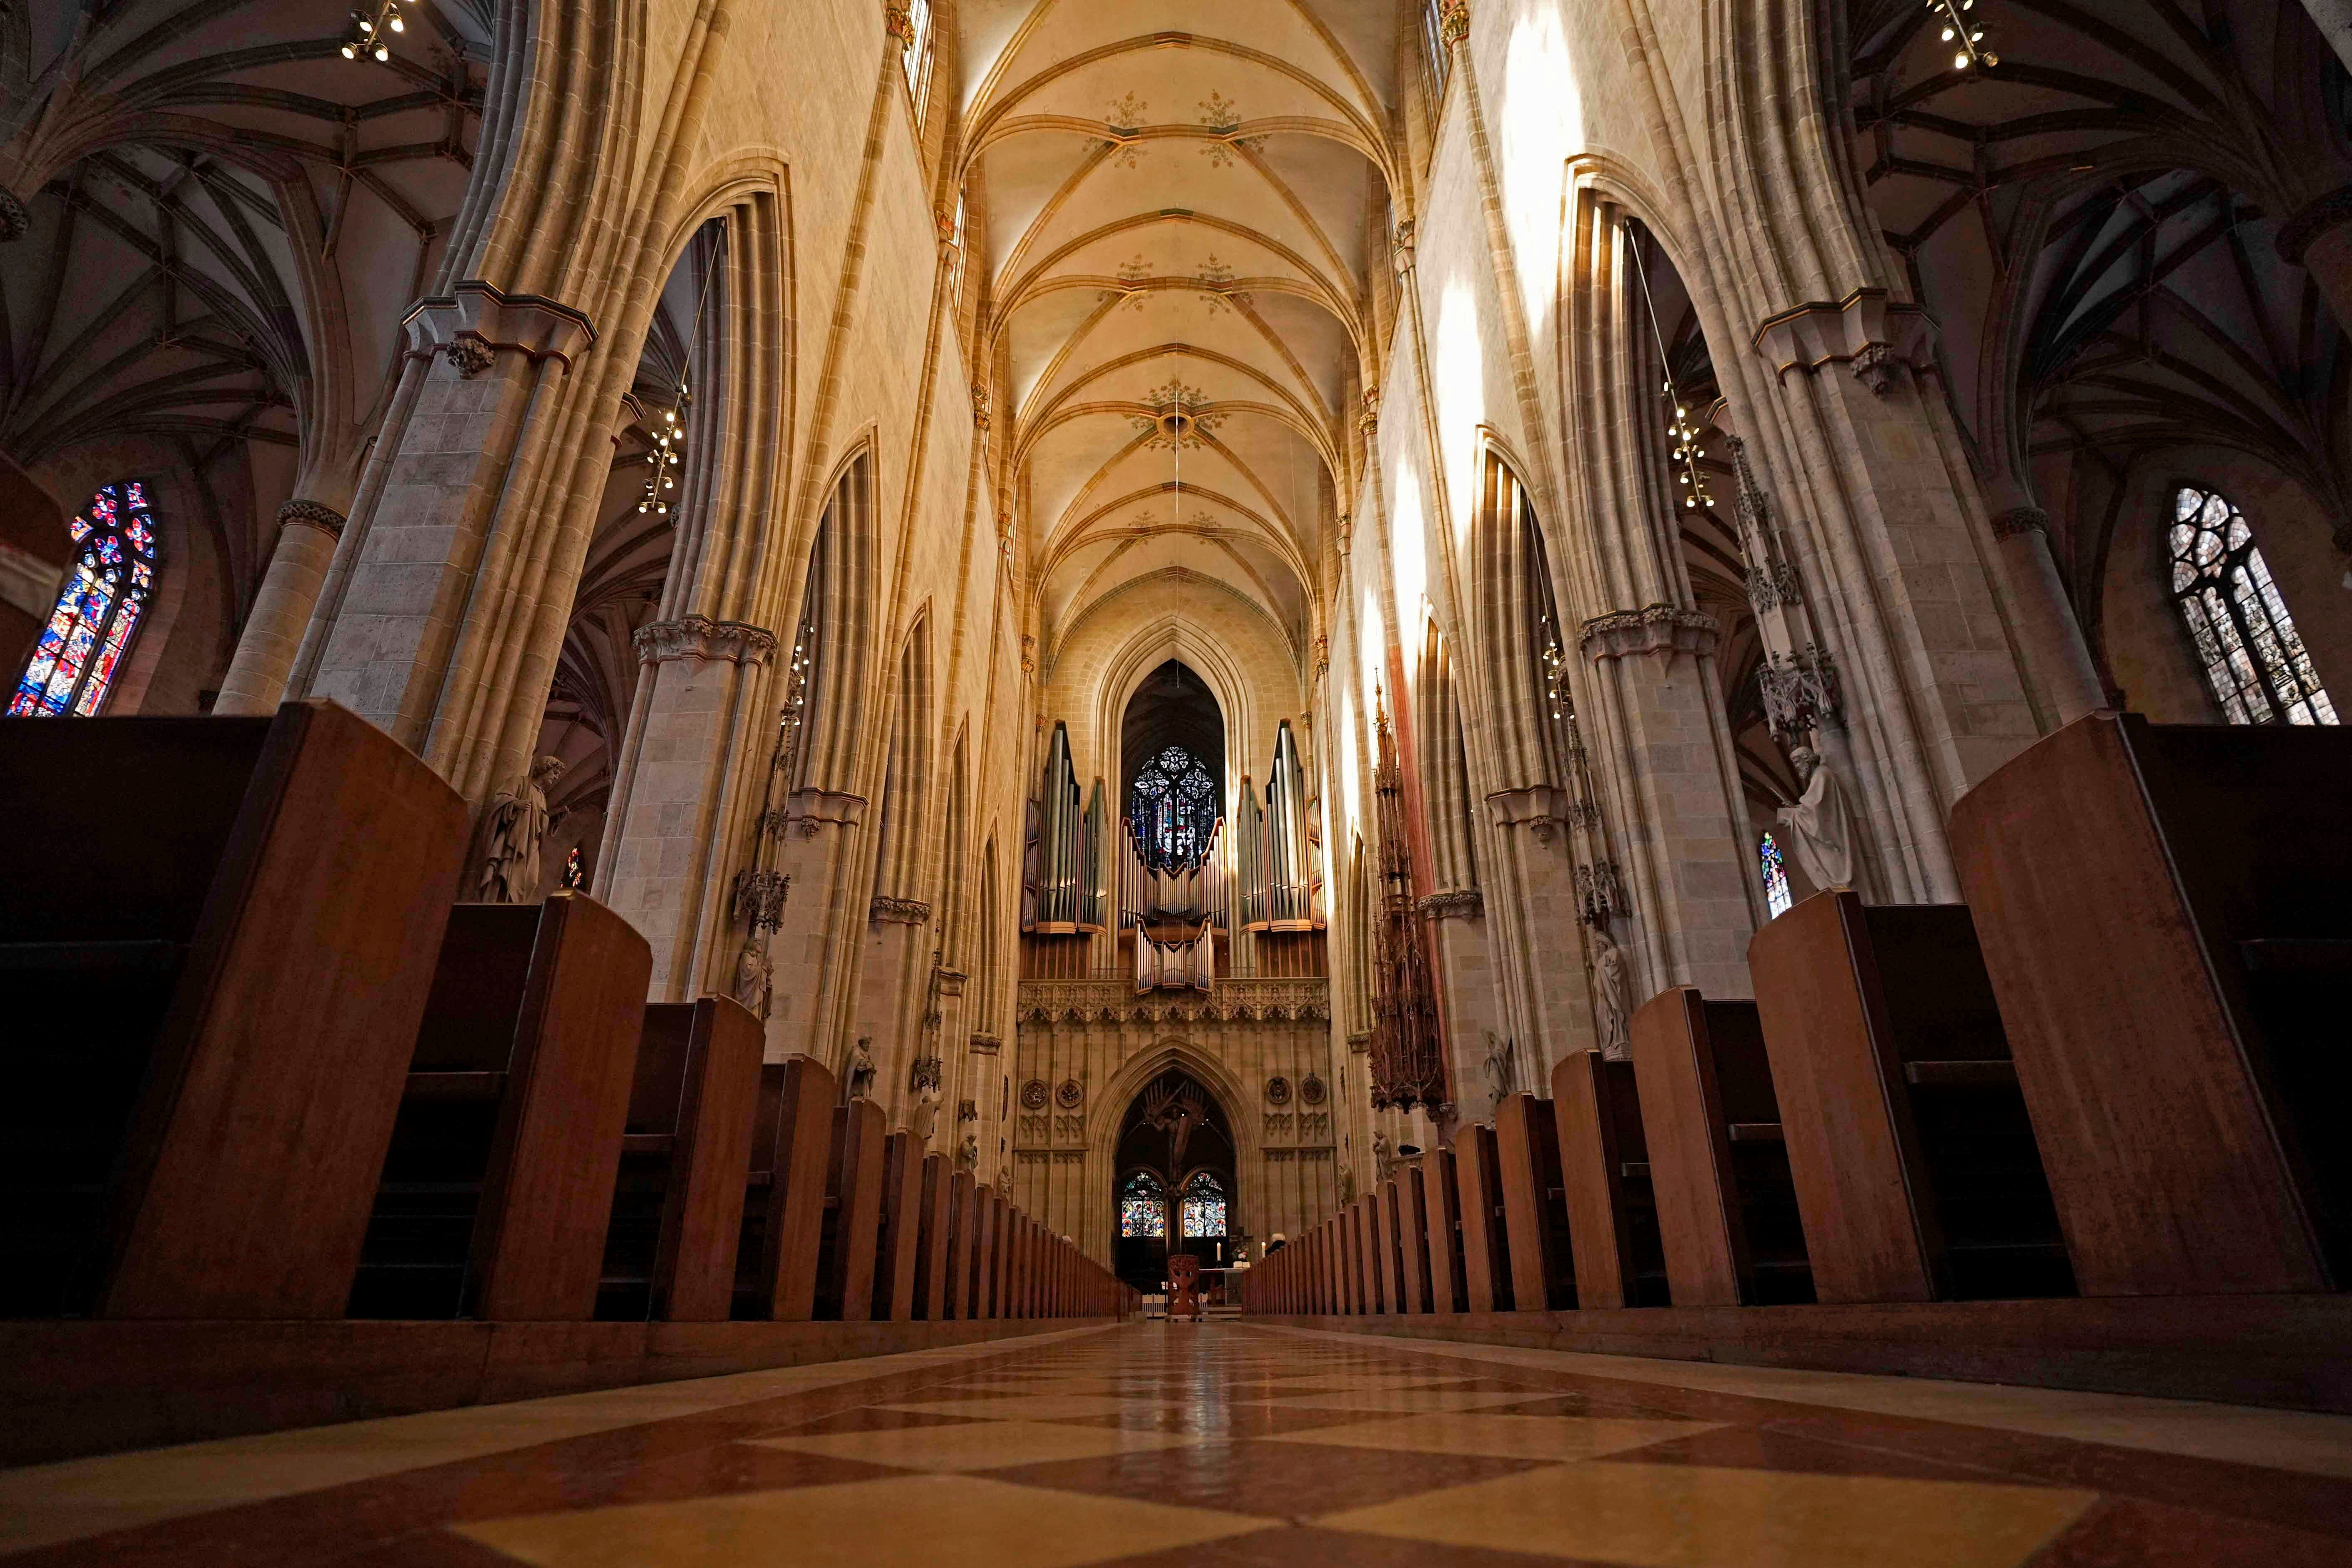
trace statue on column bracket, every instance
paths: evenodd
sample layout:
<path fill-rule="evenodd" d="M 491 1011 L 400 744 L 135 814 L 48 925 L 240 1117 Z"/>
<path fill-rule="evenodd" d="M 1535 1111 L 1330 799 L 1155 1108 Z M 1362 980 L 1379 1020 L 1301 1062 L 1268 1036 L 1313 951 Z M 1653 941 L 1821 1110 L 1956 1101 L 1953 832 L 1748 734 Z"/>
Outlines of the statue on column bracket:
<path fill-rule="evenodd" d="M 1798 801 L 1779 810 L 1779 822 L 1801 867 L 1819 889 L 1827 889 L 1850 888 L 1854 869 L 1853 813 L 1843 785 L 1818 752 L 1802 745 L 1791 752 L 1790 760 L 1805 787 Z"/>
<path fill-rule="evenodd" d="M 484 816 L 476 902 L 514 904 L 537 901 L 541 889 L 540 849 L 550 820 L 546 793 L 564 773 L 564 763 L 552 756 L 541 756 L 522 782 L 496 795 Z"/>
<path fill-rule="evenodd" d="M 746 942 L 740 955 L 732 993 L 733 998 L 763 1022 L 770 1016 L 772 990 L 773 963 L 754 933 Z"/>
<path fill-rule="evenodd" d="M 909 1118 L 909 1129 L 917 1142 L 928 1145 L 936 1128 L 941 1099 L 940 1089 L 935 1077 L 920 1080 L 917 1099 Z"/>
<path fill-rule="evenodd" d="M 977 1132 L 967 1132 L 963 1136 L 956 1155 L 957 1164 L 960 1169 L 976 1172 L 979 1156 Z"/>
<path fill-rule="evenodd" d="M 1394 1160 L 1388 1137 L 1384 1131 L 1376 1129 L 1372 1133 L 1371 1151 L 1375 1165 L 1375 1183 L 1384 1184 L 1389 1178 Z"/>
<path fill-rule="evenodd" d="M 1516 1068 L 1513 1042 L 1498 1038 L 1494 1030 L 1485 1030 L 1486 1054 L 1483 1064 L 1493 1102 L 1496 1103 L 1516 1090 Z"/>
<path fill-rule="evenodd" d="M 869 1096 L 878 1072 L 871 1052 L 872 1037 L 859 1037 L 854 1047 L 845 1075 L 845 1100 Z"/>
<path fill-rule="evenodd" d="M 1630 1060 L 1629 1025 L 1633 1008 L 1630 976 L 1625 954 L 1602 924 L 1592 925 L 1595 1015 L 1599 1028 L 1601 1055 L 1607 1061 Z"/>

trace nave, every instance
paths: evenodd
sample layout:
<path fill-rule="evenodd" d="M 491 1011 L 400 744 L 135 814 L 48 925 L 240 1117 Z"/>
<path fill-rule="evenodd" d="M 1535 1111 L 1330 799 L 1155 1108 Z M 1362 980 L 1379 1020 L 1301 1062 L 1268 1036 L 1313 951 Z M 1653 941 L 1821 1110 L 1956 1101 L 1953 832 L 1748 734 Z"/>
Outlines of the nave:
<path fill-rule="evenodd" d="M 1062 1331 L 1024 1340 L 369 1422 L 55 1464 L 0 1473 L 0 1557 L 16 1568 L 732 1568 L 736 1565 L 1179 1568 L 1536 1568 L 1542 1563 L 1681 1568 L 2089 1568 L 2110 1564 L 2291 1567 L 2352 1563 L 2352 1418 L 2110 1395 L 1692 1363 L 1260 1329 L 1214 1320 Z"/>

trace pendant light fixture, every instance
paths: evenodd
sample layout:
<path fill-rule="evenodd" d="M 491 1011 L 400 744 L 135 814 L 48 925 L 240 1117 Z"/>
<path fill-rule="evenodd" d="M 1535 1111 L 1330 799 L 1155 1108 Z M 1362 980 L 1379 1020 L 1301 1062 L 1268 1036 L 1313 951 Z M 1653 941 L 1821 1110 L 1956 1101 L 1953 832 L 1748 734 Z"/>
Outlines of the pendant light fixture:
<path fill-rule="evenodd" d="M 1699 430 L 1692 422 L 1675 377 L 1667 344 L 1657 316 L 1643 257 L 1643 232 L 1629 218 L 1623 226 L 1623 232 L 1634 266 L 1662 368 L 1661 394 L 1670 416 L 1665 433 L 1675 443 L 1670 460 L 1676 472 L 1685 510 L 1710 509 L 1714 503 L 1696 459 L 1704 455 L 1699 446 Z"/>

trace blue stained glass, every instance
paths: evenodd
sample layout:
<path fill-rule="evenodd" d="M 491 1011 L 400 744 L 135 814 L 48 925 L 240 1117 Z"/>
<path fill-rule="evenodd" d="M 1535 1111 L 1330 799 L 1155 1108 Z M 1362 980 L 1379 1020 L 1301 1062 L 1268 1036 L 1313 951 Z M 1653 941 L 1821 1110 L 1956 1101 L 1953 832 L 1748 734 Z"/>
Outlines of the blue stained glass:
<path fill-rule="evenodd" d="M 1194 1176 L 1187 1184 L 1181 1206 L 1181 1232 L 1184 1237 L 1221 1237 L 1226 1235 L 1226 1201 L 1221 1184 L 1213 1176 L 1204 1172 Z"/>
<path fill-rule="evenodd" d="M 8 702 L 10 716 L 90 715 L 102 705 L 153 588 L 158 536 L 141 486 L 134 482 L 123 487 L 102 486 L 81 513 L 68 521 L 68 535 L 79 547 L 71 577 L 63 590 Z"/>
<path fill-rule="evenodd" d="M 1157 1178 L 1142 1171 L 1131 1175 L 1122 1187 L 1119 1204 L 1120 1234 L 1121 1237 L 1160 1239 L 1167 1236 L 1167 1208 L 1164 1187 Z"/>
<path fill-rule="evenodd" d="M 1216 782 L 1204 764 L 1181 747 L 1171 745 L 1143 764 L 1131 785 L 1128 814 L 1129 828 L 1144 861 L 1152 869 L 1186 868 L 1200 863 L 1206 856 L 1219 816 Z"/>
<path fill-rule="evenodd" d="M 1786 872 L 1782 852 L 1770 832 L 1762 835 L 1759 849 L 1762 876 L 1768 901 L 1769 918 L 1776 918 L 1791 908 L 1792 896 Z"/>

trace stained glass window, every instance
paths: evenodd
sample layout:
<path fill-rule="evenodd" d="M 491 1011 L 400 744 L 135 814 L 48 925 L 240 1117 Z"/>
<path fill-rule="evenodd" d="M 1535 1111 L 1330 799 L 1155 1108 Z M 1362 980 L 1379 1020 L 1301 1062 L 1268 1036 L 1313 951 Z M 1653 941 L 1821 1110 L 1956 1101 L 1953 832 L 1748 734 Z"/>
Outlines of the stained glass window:
<path fill-rule="evenodd" d="M 12 697 L 7 711 L 10 716 L 89 716 L 101 707 L 154 588 L 159 552 L 158 526 L 140 481 L 100 487 L 84 510 L 68 521 L 68 531 L 76 551 L 71 573 Z"/>
<path fill-rule="evenodd" d="M 2186 486 L 2176 495 L 2175 521 L 2169 534 L 2173 594 L 2224 716 L 2232 723 L 2335 724 L 2339 722 L 2244 517 L 2224 497 Z"/>
<path fill-rule="evenodd" d="M 908 0 L 905 9 L 906 31 L 902 40 L 902 65 L 917 120 L 919 123 L 925 110 L 932 58 L 932 19 L 930 0 Z"/>
<path fill-rule="evenodd" d="M 1791 908 L 1792 898 L 1781 850 L 1771 834 L 1766 831 L 1761 837 L 1759 850 L 1761 871 L 1768 901 L 1769 918 L 1776 918 Z"/>
<path fill-rule="evenodd" d="M 566 889 L 585 889 L 586 879 L 581 849 L 575 845 L 568 852 L 562 872 L 562 884 Z"/>
<path fill-rule="evenodd" d="M 1153 869 L 1181 868 L 1196 865 L 1206 856 L 1220 813 L 1217 783 L 1205 765 L 1181 746 L 1171 745 L 1143 764 L 1131 785 L 1129 813 L 1129 826 L 1146 865 Z"/>
<path fill-rule="evenodd" d="M 1226 1199 L 1221 1184 L 1210 1173 L 1202 1172 L 1195 1174 L 1186 1185 L 1181 1205 L 1181 1233 L 1184 1237 L 1221 1237 L 1226 1235 Z"/>
<path fill-rule="evenodd" d="M 1122 1237 L 1164 1239 L 1167 1235 L 1167 1208 L 1164 1186 L 1158 1178 L 1146 1172 L 1138 1172 L 1130 1175 L 1121 1190 L 1119 1204 L 1119 1233 Z"/>

